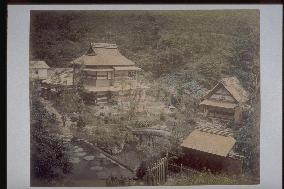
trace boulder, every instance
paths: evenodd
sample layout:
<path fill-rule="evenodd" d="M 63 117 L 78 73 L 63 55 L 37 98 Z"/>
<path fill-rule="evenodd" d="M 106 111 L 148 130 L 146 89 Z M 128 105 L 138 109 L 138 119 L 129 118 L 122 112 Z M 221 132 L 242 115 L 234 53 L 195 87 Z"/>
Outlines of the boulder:
<path fill-rule="evenodd" d="M 89 169 L 91 170 L 98 171 L 102 171 L 103 169 L 103 167 L 99 166 L 94 166 Z"/>
<path fill-rule="evenodd" d="M 87 154 L 84 152 L 78 152 L 74 154 L 75 156 L 80 157 L 85 156 Z"/>
<path fill-rule="evenodd" d="M 83 159 L 87 161 L 91 161 L 94 160 L 95 157 L 93 156 L 85 156 Z"/>

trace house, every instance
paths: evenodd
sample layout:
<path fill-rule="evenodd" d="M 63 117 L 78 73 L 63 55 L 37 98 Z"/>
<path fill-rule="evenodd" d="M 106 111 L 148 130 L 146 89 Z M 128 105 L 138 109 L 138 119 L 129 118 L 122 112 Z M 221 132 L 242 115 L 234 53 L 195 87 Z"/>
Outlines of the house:
<path fill-rule="evenodd" d="M 196 129 L 189 134 L 183 141 L 181 145 L 184 155 L 182 158 L 182 162 L 186 165 L 198 170 L 207 169 L 213 172 L 225 172 L 229 174 L 242 174 L 242 163 L 243 157 L 234 152 L 233 149 L 236 141 L 233 137 L 232 133 L 216 128 L 205 127 L 200 129 Z"/>
<path fill-rule="evenodd" d="M 136 66 L 135 67 L 135 63 L 128 59 L 120 53 L 116 44 L 100 43 L 91 43 L 89 48 L 87 52 L 73 61 L 74 77 L 74 82 L 78 82 L 77 81 L 82 79 L 84 88 L 88 94 L 86 97 L 87 99 L 88 97 L 96 103 L 106 103 L 111 100 L 123 98 L 123 97 L 127 98 L 127 94 L 126 91 L 131 93 L 139 89 L 144 88 L 137 81 L 139 71 L 142 69 Z M 81 74 L 81 78 L 77 76 Z"/>
<path fill-rule="evenodd" d="M 210 117 L 219 118 L 227 120 L 234 120 L 235 123 L 239 123 L 242 119 L 242 108 L 244 104 L 248 101 L 248 94 L 241 85 L 239 81 L 236 77 L 227 77 L 229 78 L 224 78 L 219 81 L 217 85 L 204 96 L 201 100 L 200 106 L 204 113 L 205 117 Z"/>
<path fill-rule="evenodd" d="M 46 63 L 45 61 L 30 61 L 29 73 L 30 79 L 35 80 L 43 80 L 47 78 L 48 73 L 48 69 L 50 68 Z"/>

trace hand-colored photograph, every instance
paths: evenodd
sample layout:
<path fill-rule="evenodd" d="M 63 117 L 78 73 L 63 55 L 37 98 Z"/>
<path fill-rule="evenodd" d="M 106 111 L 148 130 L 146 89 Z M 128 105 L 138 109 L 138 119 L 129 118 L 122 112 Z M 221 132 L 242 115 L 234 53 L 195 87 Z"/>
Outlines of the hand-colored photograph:
<path fill-rule="evenodd" d="M 89 10 L 30 10 L 29 91 L 30 119 L 30 182 L 32 187 L 87 187 L 156 186 L 227 185 L 255 185 L 260 183 L 260 63 L 260 21 L 259 10 L 240 10 Z"/>

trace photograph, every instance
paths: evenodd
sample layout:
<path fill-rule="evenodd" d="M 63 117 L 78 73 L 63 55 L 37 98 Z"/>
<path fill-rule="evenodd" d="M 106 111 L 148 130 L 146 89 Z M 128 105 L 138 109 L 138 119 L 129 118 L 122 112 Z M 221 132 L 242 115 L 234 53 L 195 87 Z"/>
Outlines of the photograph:
<path fill-rule="evenodd" d="M 260 34 L 260 9 L 220 9 L 218 10 L 31 10 L 29 26 L 29 111 L 30 121 L 30 187 L 110 187 L 133 186 L 182 186 L 205 185 L 260 185 L 260 127 L 261 113 Z"/>

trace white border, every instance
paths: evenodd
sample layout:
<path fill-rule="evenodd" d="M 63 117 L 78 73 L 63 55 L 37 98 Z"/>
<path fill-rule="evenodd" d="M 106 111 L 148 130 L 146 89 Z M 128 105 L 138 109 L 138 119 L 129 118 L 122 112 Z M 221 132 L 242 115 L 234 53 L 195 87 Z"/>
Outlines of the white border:
<path fill-rule="evenodd" d="M 30 164 L 29 157 L 30 150 L 29 143 L 30 134 L 29 131 L 28 75 L 29 49 L 29 11 L 32 10 L 201 10 L 224 9 L 260 9 L 261 17 L 260 23 L 261 43 L 261 146 L 261 180 L 260 185 L 246 186 L 189 186 L 192 188 L 210 188 L 214 189 L 225 188 L 267 188 L 280 189 L 282 185 L 282 99 L 282 16 L 282 5 L 8 5 L 8 16 L 7 79 L 7 145 L 7 185 L 9 189 L 30 188 L 29 171 Z M 146 188 L 144 187 L 134 187 L 137 188 Z M 178 187 L 181 188 L 189 188 L 189 187 Z"/>

